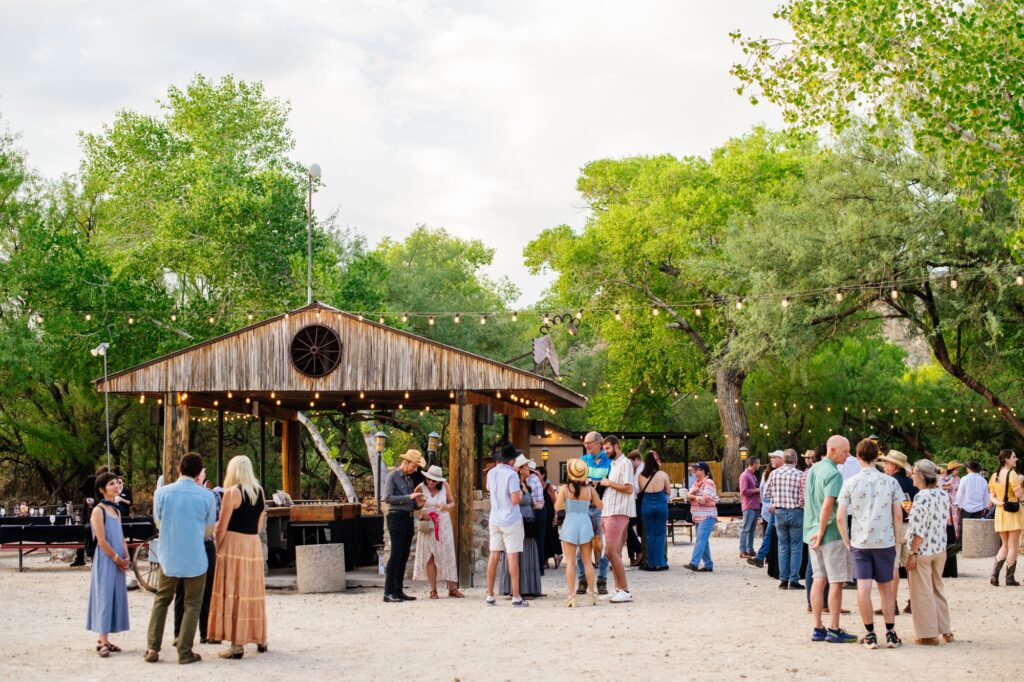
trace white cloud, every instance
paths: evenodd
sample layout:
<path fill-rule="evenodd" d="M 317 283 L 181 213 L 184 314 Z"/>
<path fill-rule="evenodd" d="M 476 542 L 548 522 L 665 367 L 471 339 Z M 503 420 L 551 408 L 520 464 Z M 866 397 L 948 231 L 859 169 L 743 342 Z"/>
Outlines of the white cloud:
<path fill-rule="evenodd" d="M 77 131 L 97 129 L 123 107 L 151 111 L 170 84 L 184 85 L 195 72 L 264 81 L 269 94 L 291 101 L 297 159 L 323 165 L 325 186 L 314 202 L 321 214 L 339 207 L 341 220 L 375 240 L 385 235 L 400 238 L 419 223 L 446 227 L 458 235 L 480 238 L 498 250 L 493 274 L 510 276 L 523 288 L 525 302 L 535 299 L 547 282 L 529 276 L 522 266 L 522 247 L 542 229 L 562 223 L 579 225 L 585 217 L 574 189 L 579 167 L 596 158 L 637 154 L 701 154 L 760 121 L 778 125 L 777 112 L 767 107 L 753 109 L 737 96 L 727 69 L 740 53 L 727 37 L 731 29 L 778 35 L 785 29 L 771 21 L 772 3 L 765 0 L 595 2 L 582 0 L 435 3 L 424 1 L 263 3 L 215 2 L 142 3 L 6 1 L 0 7 L 0 112 L 9 126 L 22 132 L 32 163 L 49 176 L 78 169 Z"/>

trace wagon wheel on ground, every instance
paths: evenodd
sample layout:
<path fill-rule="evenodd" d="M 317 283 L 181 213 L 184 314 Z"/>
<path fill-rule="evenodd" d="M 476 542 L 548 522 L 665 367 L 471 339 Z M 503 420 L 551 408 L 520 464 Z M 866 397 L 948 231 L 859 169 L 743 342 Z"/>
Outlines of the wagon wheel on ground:
<path fill-rule="evenodd" d="M 156 541 L 159 535 L 154 535 L 137 547 L 135 551 L 135 559 L 133 567 L 134 573 L 141 587 L 150 592 L 157 592 L 157 576 L 159 568 L 156 551 Z"/>

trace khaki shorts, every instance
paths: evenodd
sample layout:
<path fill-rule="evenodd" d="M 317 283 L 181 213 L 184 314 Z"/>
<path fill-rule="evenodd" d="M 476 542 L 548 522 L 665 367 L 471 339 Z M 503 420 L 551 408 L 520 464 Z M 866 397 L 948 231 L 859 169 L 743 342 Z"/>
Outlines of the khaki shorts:
<path fill-rule="evenodd" d="M 489 530 L 489 548 L 491 552 L 499 552 L 504 551 L 508 553 L 519 553 L 523 551 L 524 539 L 525 538 L 523 521 L 520 521 L 512 525 L 503 527 L 494 525 L 490 525 Z"/>
<path fill-rule="evenodd" d="M 894 568 L 905 567 L 908 559 L 909 559 L 909 544 L 905 541 L 901 541 L 896 548 L 896 559 Z"/>
<path fill-rule="evenodd" d="M 842 541 L 833 541 L 810 550 L 810 559 L 814 578 L 825 577 L 829 583 L 844 583 L 848 581 L 851 575 L 850 554 Z"/>

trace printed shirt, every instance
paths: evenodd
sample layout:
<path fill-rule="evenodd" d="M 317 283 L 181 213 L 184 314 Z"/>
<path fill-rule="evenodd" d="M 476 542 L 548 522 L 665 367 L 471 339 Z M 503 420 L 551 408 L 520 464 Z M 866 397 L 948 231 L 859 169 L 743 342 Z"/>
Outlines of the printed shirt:
<path fill-rule="evenodd" d="M 831 459 L 825 458 L 811 468 L 806 481 L 804 525 L 803 530 L 804 541 L 810 544 L 819 530 L 821 512 L 825 499 L 829 497 L 838 498 L 843 485 L 842 475 L 837 466 Z M 836 504 L 833 508 L 821 540 L 822 545 L 841 540 L 836 521 Z"/>
<path fill-rule="evenodd" d="M 159 529 L 161 569 L 166 576 L 188 578 L 202 575 L 209 569 L 203 541 L 216 522 L 216 501 L 213 493 L 198 484 L 192 478 L 182 477 L 173 483 L 159 488 L 154 494 L 154 520 Z"/>
<path fill-rule="evenodd" d="M 806 486 L 807 480 L 811 467 L 807 467 L 803 472 L 801 477 L 800 488 L 800 505 L 802 508 L 805 504 Z"/>
<path fill-rule="evenodd" d="M 521 491 L 519 475 L 512 467 L 503 463 L 495 466 L 488 472 L 486 480 L 486 487 L 490 495 L 490 506 L 489 523 L 498 527 L 508 527 L 522 521 L 523 516 L 519 505 L 512 504 L 511 494 Z"/>
<path fill-rule="evenodd" d="M 947 492 L 936 487 L 919 491 L 914 500 L 905 534 L 905 538 L 909 546 L 914 536 L 922 537 L 922 543 L 917 551 L 922 556 L 929 556 L 946 553 L 947 541 L 946 527 L 949 514 L 949 498 Z"/>
<path fill-rule="evenodd" d="M 589 454 L 585 454 L 581 459 L 588 467 L 588 476 L 593 481 L 599 481 L 608 477 L 612 464 L 612 460 L 605 455 L 603 451 L 596 456 Z"/>
<path fill-rule="evenodd" d="M 709 476 L 700 482 L 695 482 L 690 491 L 696 493 L 696 498 L 691 504 L 691 517 L 695 523 L 711 518 L 717 518 L 717 504 L 718 500 L 717 489 L 714 480 Z"/>
<path fill-rule="evenodd" d="M 768 477 L 766 489 L 776 509 L 791 509 L 801 507 L 800 492 L 802 473 L 791 464 L 786 464 L 773 471 Z"/>
<path fill-rule="evenodd" d="M 602 516 L 627 516 L 632 518 L 636 516 L 635 503 L 635 489 L 630 493 L 620 492 L 609 487 L 605 492 L 603 498 L 603 507 Z M 629 459 L 623 455 L 612 461 L 608 478 L 612 482 L 618 484 L 628 484 L 633 485 L 633 466 Z"/>
<path fill-rule="evenodd" d="M 739 484 L 741 499 L 741 507 L 742 511 L 753 510 L 760 510 L 761 506 L 761 500 L 760 491 L 756 477 L 749 469 L 745 469 L 743 473 L 740 475 Z"/>
<path fill-rule="evenodd" d="M 852 515 L 851 546 L 860 549 L 880 549 L 896 546 L 892 505 L 900 505 L 903 500 L 903 493 L 896 479 L 879 471 L 873 466 L 862 468 L 861 473 L 849 479 L 843 485 L 837 503 L 841 505 L 846 505 L 848 513 Z"/>
<path fill-rule="evenodd" d="M 538 475 L 534 474 L 530 474 L 526 479 L 526 484 L 529 489 L 532 502 L 532 508 L 538 510 L 544 508 L 544 488 Z"/>
<path fill-rule="evenodd" d="M 990 497 L 988 485 L 983 477 L 978 473 L 972 472 L 961 479 L 954 504 L 965 512 L 976 513 L 988 508 L 990 501 Z"/>

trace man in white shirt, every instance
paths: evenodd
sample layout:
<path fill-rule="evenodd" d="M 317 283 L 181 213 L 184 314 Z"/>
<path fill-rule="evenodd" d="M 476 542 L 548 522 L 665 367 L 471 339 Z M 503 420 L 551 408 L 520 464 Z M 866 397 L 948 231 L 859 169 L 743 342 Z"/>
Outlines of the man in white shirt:
<path fill-rule="evenodd" d="M 629 591 L 621 555 L 630 518 L 635 517 L 635 491 L 633 485 L 634 476 L 633 467 L 628 458 L 623 455 L 616 436 L 606 436 L 603 440 L 604 453 L 612 460 L 608 476 L 599 483 L 606 488 L 603 499 L 602 526 L 605 538 L 605 553 L 614 576 L 616 591 L 610 600 L 613 604 L 633 601 Z"/>
<path fill-rule="evenodd" d="M 487 589 L 486 604 L 495 606 L 494 585 L 501 552 L 506 553 L 514 606 L 523 607 L 530 606 L 520 595 L 520 559 L 525 539 L 522 515 L 519 504 L 523 494 L 518 473 L 508 464 L 517 458 L 518 452 L 511 443 L 506 443 L 493 455 L 497 463 L 487 474 L 486 486 L 490 496 L 489 534 L 489 546 L 490 552 L 487 571 Z"/>
<path fill-rule="evenodd" d="M 980 464 L 973 459 L 966 462 L 966 467 L 969 472 L 965 477 L 961 479 L 954 503 L 960 510 L 959 520 L 958 537 L 962 538 L 962 527 L 964 518 L 983 518 L 990 506 L 990 496 L 986 479 L 980 475 Z"/>

